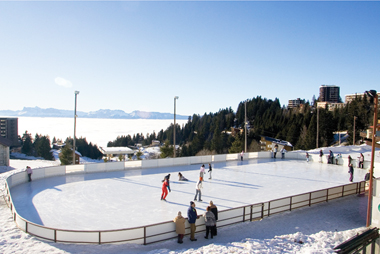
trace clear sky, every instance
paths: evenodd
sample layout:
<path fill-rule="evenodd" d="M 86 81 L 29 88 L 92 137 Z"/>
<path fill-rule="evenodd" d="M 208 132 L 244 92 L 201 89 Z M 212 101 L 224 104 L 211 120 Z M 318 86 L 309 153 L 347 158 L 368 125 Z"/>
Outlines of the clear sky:
<path fill-rule="evenodd" d="M 239 102 L 261 95 L 269 99 L 279 98 L 282 105 L 288 105 L 288 100 L 298 98 L 310 100 L 314 94 L 318 98 L 320 84 L 340 86 L 342 100 L 346 94 L 359 93 L 371 89 L 380 90 L 380 2 L 205 2 L 201 1 L 187 2 L 180 1 L 158 2 L 0 2 L 0 109 L 21 110 L 24 106 L 45 108 L 74 109 L 74 91 L 79 90 L 77 110 L 89 112 L 104 109 L 121 109 L 128 113 L 136 110 L 166 112 L 174 112 L 174 96 L 179 96 L 177 103 L 177 114 L 188 115 L 215 112 L 222 108 L 231 107 L 235 112 Z"/>

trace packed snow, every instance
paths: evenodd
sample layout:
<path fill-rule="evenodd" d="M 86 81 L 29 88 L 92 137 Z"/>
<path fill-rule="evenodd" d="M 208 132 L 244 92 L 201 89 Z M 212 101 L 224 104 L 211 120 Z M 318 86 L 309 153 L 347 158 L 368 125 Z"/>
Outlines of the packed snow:
<path fill-rule="evenodd" d="M 27 234 L 17 228 L 12 219 L 11 212 L 2 198 L 0 202 L 0 253 L 135 253 L 333 253 L 333 247 L 364 230 L 367 205 L 367 197 L 351 196 L 348 197 L 272 216 L 256 222 L 248 222 L 220 228 L 217 236 L 213 239 L 203 239 L 203 233 L 196 234 L 198 242 L 190 242 L 186 235 L 183 245 L 178 244 L 175 240 L 170 240 L 145 246 L 133 244 L 117 244 L 93 245 L 56 243 L 42 240 Z M 12 159 L 10 167 L 0 167 L 0 184 L 2 191 L 4 187 L 4 180 L 8 175 L 25 169 L 26 165 L 36 168 L 57 165 L 55 161 Z M 362 152 L 369 161 L 371 148 L 367 145 L 349 147 L 333 147 L 323 148 L 326 153 L 329 149 L 336 153 L 340 153 L 343 157 L 350 155 L 355 159 Z M 376 153 L 376 161 L 380 161 L 379 149 Z M 307 152 L 311 153 L 317 153 L 319 149 Z M 303 170 L 303 176 L 307 176 L 307 172 Z M 343 181 L 347 181 L 348 177 L 347 173 Z M 198 213 L 203 213 L 201 208 Z M 169 193 L 169 197 L 175 193 Z M 186 211 L 185 206 L 181 210 Z M 126 220 L 134 220 L 127 217 Z M 193 198 L 193 189 L 191 195 Z"/>

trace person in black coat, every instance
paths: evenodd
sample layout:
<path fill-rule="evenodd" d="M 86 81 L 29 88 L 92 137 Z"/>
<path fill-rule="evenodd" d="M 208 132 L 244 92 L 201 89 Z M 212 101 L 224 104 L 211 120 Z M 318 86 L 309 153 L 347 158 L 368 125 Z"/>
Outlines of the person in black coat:
<path fill-rule="evenodd" d="M 217 234 L 216 222 L 218 219 L 218 211 L 217 207 L 213 204 L 213 201 L 210 201 L 209 204 L 210 204 L 211 212 L 214 214 L 215 218 L 215 226 L 213 228 L 213 233 L 212 235 L 216 236 Z"/>

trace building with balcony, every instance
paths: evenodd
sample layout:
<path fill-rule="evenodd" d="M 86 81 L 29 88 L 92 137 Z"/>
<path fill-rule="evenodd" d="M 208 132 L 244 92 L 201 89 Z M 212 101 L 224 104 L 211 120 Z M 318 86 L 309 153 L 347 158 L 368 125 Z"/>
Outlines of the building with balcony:
<path fill-rule="evenodd" d="M 319 102 L 320 102 L 341 103 L 340 94 L 340 87 L 332 85 L 321 85 L 319 91 Z"/>

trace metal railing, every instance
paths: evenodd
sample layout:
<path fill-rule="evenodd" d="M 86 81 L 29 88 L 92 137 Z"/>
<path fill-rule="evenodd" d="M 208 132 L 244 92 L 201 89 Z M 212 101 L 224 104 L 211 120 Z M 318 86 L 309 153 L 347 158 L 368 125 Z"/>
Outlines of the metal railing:
<path fill-rule="evenodd" d="M 18 214 L 14 207 L 7 183 L 6 188 L 7 203 L 9 203 L 15 223 L 22 230 L 30 234 L 40 238 L 56 242 L 73 243 L 86 243 L 101 244 L 127 242 L 140 244 L 144 245 L 176 238 L 175 225 L 172 221 L 170 221 L 138 227 L 112 230 L 91 230 L 87 231 L 79 230 L 67 230 L 47 227 L 30 222 Z M 277 199 L 265 202 L 242 206 L 221 211 L 218 214 L 219 219 L 217 223 L 218 227 L 224 227 L 230 225 L 247 221 L 255 221 L 276 214 L 325 202 L 350 195 L 361 194 L 365 192 L 365 181 L 358 182 L 295 195 Z M 196 221 L 197 232 L 201 232 L 205 230 L 204 221 L 203 216 Z M 190 226 L 186 220 L 186 234 L 190 234 Z"/>

